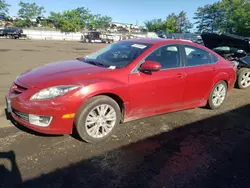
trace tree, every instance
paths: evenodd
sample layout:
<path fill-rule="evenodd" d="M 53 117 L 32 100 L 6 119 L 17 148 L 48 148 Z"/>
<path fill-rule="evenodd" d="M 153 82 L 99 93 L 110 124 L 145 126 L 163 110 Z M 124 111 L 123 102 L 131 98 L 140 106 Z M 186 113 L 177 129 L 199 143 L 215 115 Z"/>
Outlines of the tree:
<path fill-rule="evenodd" d="M 9 9 L 10 5 L 5 2 L 7 1 L 3 0 L 0 0 L 0 15 L 4 15 L 5 16 L 9 13 Z"/>
<path fill-rule="evenodd" d="M 221 1 L 214 3 L 210 5 L 205 5 L 204 7 L 200 7 L 198 8 L 194 18 L 194 19 L 198 20 L 196 22 L 198 31 L 203 31 L 214 32 L 216 31 L 221 32 L 232 33 L 241 35 L 248 36 L 250 35 L 250 4 L 249 0 L 221 0 Z"/>
<path fill-rule="evenodd" d="M 171 33 L 179 32 L 180 33 L 185 32 L 189 32 L 189 28 L 190 30 L 192 27 L 192 25 L 188 19 L 185 12 L 183 11 L 177 15 L 173 13 L 168 15 L 165 20 L 159 19 L 152 19 L 154 20 L 144 22 L 145 26 L 147 27 L 148 31 L 154 32 L 163 31 Z"/>
<path fill-rule="evenodd" d="M 89 21 L 88 19 L 89 23 L 88 21 L 89 27 L 91 29 L 101 29 L 106 28 L 108 24 L 112 21 L 112 18 L 107 16 L 103 16 L 99 14 L 95 15 L 91 15 Z"/>
<path fill-rule="evenodd" d="M 25 20 L 19 19 L 14 21 L 14 26 L 20 28 L 28 28 L 32 26 L 32 22 L 29 20 Z"/>
<path fill-rule="evenodd" d="M 49 18 L 52 22 L 56 24 L 61 31 L 68 32 L 73 32 L 78 31 L 81 29 L 85 28 L 88 23 L 89 29 L 95 28 L 98 29 L 105 28 L 112 20 L 111 18 L 107 16 L 103 16 L 99 14 L 95 15 L 92 15 L 89 10 L 83 7 L 80 7 L 75 9 L 64 11 L 60 13 L 51 12 Z"/>
<path fill-rule="evenodd" d="M 26 20 L 36 19 L 39 16 L 43 16 L 43 13 L 45 13 L 44 7 L 42 6 L 38 6 L 35 2 L 33 3 L 26 3 L 22 1 L 20 1 L 19 4 L 20 8 L 21 7 L 18 12 L 18 15 L 22 18 Z"/>
<path fill-rule="evenodd" d="M 161 19 L 152 19 L 154 20 L 146 21 L 144 23 L 146 27 L 147 27 L 148 31 L 152 32 L 156 32 L 160 30 L 165 31 L 166 31 L 166 27 L 165 22 Z"/>
<path fill-rule="evenodd" d="M 171 33 L 176 33 L 178 31 L 177 26 L 177 20 L 178 22 L 177 17 L 174 13 L 171 14 L 169 14 L 166 19 L 165 24 L 166 28 L 166 32 Z"/>
<path fill-rule="evenodd" d="M 79 13 L 76 9 L 71 10 L 63 11 L 62 13 L 58 13 L 52 12 L 50 14 L 49 19 L 53 21 L 53 23 L 55 23 L 61 31 L 66 32 L 74 32 L 78 31 L 81 27 L 81 23 Z"/>
<path fill-rule="evenodd" d="M 192 25 L 190 21 L 189 21 L 187 17 L 186 12 L 182 11 L 181 11 L 177 17 L 176 15 L 177 19 L 176 24 L 177 28 L 177 32 L 182 33 L 184 33 L 189 32 L 189 31 L 192 27 Z"/>
<path fill-rule="evenodd" d="M 223 11 L 220 7 L 220 3 L 215 3 L 211 5 L 208 4 L 203 7 L 198 7 L 197 11 L 196 11 L 194 19 L 198 21 L 195 22 L 197 25 L 196 29 L 197 28 L 199 32 L 205 31 L 210 32 L 214 32 L 216 31 L 221 27 L 219 26 L 222 21 L 223 17 Z"/>
<path fill-rule="evenodd" d="M 250 2 L 247 0 L 222 0 L 220 4 L 220 9 L 223 10 L 224 10 L 224 18 L 220 24 L 221 24 L 221 30 L 227 32 L 232 33 L 236 33 L 244 35 L 246 35 L 250 34 L 249 28 L 250 18 L 249 16 L 250 12 Z"/>

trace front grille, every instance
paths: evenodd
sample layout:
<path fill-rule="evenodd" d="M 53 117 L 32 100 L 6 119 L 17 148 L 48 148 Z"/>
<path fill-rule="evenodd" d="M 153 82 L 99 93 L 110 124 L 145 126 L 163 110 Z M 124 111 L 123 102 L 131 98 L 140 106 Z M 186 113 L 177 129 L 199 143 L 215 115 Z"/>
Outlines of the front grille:
<path fill-rule="evenodd" d="M 15 93 L 13 94 L 18 95 L 22 93 L 28 89 L 29 88 L 26 88 L 22 86 L 18 85 L 20 84 L 13 83 L 12 89 L 12 93 Z"/>
<path fill-rule="evenodd" d="M 29 122 L 29 115 L 25 113 L 21 112 L 18 111 L 12 108 L 12 112 L 18 117 L 26 122 L 30 123 Z"/>

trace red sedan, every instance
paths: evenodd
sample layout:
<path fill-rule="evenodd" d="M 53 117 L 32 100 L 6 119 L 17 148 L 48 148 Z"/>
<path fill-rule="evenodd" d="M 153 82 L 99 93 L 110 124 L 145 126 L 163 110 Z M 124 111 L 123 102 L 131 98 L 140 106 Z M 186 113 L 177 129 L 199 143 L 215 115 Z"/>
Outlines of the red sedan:
<path fill-rule="evenodd" d="M 49 134 L 70 134 L 75 126 L 80 137 L 87 142 L 94 143 L 101 141 L 109 137 L 121 123 L 137 119 L 175 111 L 205 106 L 215 110 L 222 105 L 227 95 L 232 89 L 236 80 L 236 68 L 234 64 L 224 59 L 219 55 L 203 46 L 191 42 L 180 40 L 148 39 L 132 39 L 112 44 L 84 58 L 65 62 L 48 64 L 25 72 L 15 79 L 6 99 L 8 111 L 16 121 L 33 130 Z"/>

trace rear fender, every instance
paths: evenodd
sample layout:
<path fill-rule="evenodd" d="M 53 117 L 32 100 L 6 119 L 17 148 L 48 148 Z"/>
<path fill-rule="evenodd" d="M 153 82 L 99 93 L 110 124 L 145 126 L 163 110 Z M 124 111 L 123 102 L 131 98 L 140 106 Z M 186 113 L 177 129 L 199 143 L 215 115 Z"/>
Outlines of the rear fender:
<path fill-rule="evenodd" d="M 222 81 L 226 81 L 226 82 L 228 86 L 229 75 L 227 73 L 223 72 L 218 74 L 214 77 L 212 86 L 210 87 L 208 93 L 207 91 L 206 99 L 208 99 L 211 92 L 213 88 L 218 82 Z"/>

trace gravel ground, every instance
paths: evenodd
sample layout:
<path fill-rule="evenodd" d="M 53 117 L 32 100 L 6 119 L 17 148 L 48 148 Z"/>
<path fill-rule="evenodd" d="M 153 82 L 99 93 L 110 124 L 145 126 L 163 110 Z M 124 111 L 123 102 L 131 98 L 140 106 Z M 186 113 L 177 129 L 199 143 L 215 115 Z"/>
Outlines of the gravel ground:
<path fill-rule="evenodd" d="M 164 187 L 168 188 L 175 187 L 248 187 L 250 180 L 250 173 L 248 169 L 250 165 L 250 109 L 249 90 L 242 90 L 234 89 L 221 109 L 213 111 L 201 108 L 177 112 L 130 122 L 120 126 L 116 134 L 107 141 L 99 145 L 91 145 L 80 141 L 72 135 L 60 136 L 47 136 L 34 133 L 20 126 L 7 121 L 3 112 L 4 106 L 4 96 L 13 80 L 19 74 L 27 69 L 51 62 L 73 59 L 105 46 L 101 44 L 85 44 L 78 42 L 14 40 L 0 39 L 0 56 L 1 60 L 0 79 L 0 121 L 0 187 L 67 187 Z"/>

